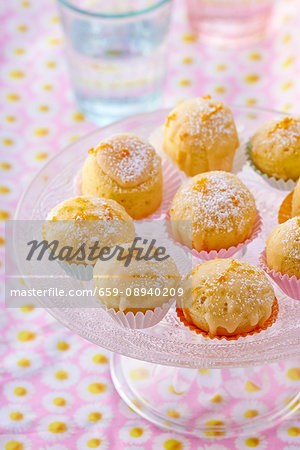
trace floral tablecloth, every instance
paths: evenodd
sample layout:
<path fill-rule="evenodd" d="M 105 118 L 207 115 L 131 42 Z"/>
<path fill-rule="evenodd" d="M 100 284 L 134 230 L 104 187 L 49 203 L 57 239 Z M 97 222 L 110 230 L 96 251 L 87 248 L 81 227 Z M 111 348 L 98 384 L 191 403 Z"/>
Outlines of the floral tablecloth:
<path fill-rule="evenodd" d="M 256 448 L 274 450 L 280 449 L 295 450 L 300 448 L 300 422 L 299 415 L 269 431 L 233 439 L 213 436 L 207 442 L 160 430 L 139 417 L 124 404 L 114 389 L 109 372 L 109 353 L 79 338 L 59 324 L 41 309 L 33 308 L 24 301 L 24 308 L 7 310 L 2 302 L 0 315 L 1 336 L 0 341 L 0 448 L 7 450 L 55 450 L 95 448 L 117 450 L 142 448 L 172 450 L 200 449 L 213 450 Z M 52 155 L 71 142 L 93 129 L 95 125 L 89 123 L 75 105 L 65 63 L 64 41 L 55 2 L 50 0 L 12 0 L 0 2 L 1 30 L 0 105 L 0 220 L 12 218 L 19 197 L 32 177 Z M 179 1 L 175 1 L 170 43 L 170 67 L 163 104 L 167 106 L 187 97 L 209 93 L 213 96 L 229 103 L 260 106 L 298 113 L 300 98 L 300 55 L 299 51 L 300 29 L 300 9 L 298 0 L 281 0 L 278 4 L 268 39 L 262 44 L 238 51 L 204 48 L 196 40 L 187 23 L 184 5 Z M 286 370 L 275 386 L 268 385 L 274 396 L 279 395 L 276 390 L 288 383 L 300 386 L 300 360 Z M 4 229 L 0 229 L 1 270 L 4 263 Z M 250 392 L 241 402 L 241 411 L 251 396 Z"/>

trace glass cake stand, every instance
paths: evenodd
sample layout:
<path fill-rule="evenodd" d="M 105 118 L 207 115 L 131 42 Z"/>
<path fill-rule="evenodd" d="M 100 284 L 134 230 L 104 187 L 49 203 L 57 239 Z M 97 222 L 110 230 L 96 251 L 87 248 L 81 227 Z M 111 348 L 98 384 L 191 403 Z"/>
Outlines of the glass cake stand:
<path fill-rule="evenodd" d="M 102 309 L 78 308 L 58 308 L 54 301 L 53 307 L 47 309 L 59 322 L 89 341 L 114 352 L 111 361 L 111 374 L 116 388 L 126 403 L 140 415 L 163 428 L 204 438 L 214 438 L 246 434 L 272 426 L 300 410 L 300 303 L 285 296 L 275 287 L 280 307 L 278 319 L 272 327 L 261 333 L 234 341 L 209 340 L 195 334 L 181 324 L 172 308 L 161 322 L 152 328 L 137 330 L 121 328 Z M 93 132 L 73 143 L 50 160 L 35 177 L 21 199 L 16 214 L 18 220 L 43 220 L 50 209 L 65 198 L 74 196 L 74 178 L 82 166 L 87 154 L 87 150 L 107 136 L 120 132 L 133 132 L 144 138 L 154 140 L 159 148 L 161 128 L 169 111 L 160 110 L 155 112 L 133 116 Z M 273 188 L 246 163 L 244 157 L 244 144 L 261 123 L 267 120 L 282 115 L 277 112 L 252 108 L 232 107 L 241 141 L 239 157 L 242 162 L 236 171 L 255 196 L 258 208 L 263 216 L 264 226 L 260 237 L 250 244 L 242 258 L 256 264 L 269 232 L 277 225 L 277 212 L 286 192 Z"/>

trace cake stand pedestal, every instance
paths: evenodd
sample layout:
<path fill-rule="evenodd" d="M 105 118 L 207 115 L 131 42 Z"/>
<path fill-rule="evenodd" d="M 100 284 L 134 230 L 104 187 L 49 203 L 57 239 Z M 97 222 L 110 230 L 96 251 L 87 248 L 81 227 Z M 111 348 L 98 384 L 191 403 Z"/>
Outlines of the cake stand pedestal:
<path fill-rule="evenodd" d="M 206 439 L 218 437 L 232 437 L 245 434 L 249 435 L 276 425 L 300 410 L 300 361 L 290 361 L 286 364 L 282 363 L 252 367 L 247 369 L 238 368 L 232 369 L 191 369 L 163 366 L 136 360 L 113 353 L 111 360 L 111 374 L 114 385 L 122 399 L 139 415 L 160 427 L 175 432 Z M 285 383 L 287 385 L 274 395 L 275 384 Z"/>

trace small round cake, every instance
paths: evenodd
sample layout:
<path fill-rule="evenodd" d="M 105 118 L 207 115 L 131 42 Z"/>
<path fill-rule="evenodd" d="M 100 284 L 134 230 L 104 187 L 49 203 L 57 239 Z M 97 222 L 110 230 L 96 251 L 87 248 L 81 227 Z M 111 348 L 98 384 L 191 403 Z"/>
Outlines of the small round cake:
<path fill-rule="evenodd" d="M 134 219 L 139 219 L 144 218 L 155 212 L 160 205 L 162 200 L 162 176 L 161 159 L 156 153 L 152 146 L 135 135 L 131 134 L 119 134 L 110 137 L 104 140 L 96 147 L 89 150 L 89 154 L 83 166 L 81 188 L 83 194 L 88 194 L 115 200 L 124 207 L 128 214 Z"/>
<path fill-rule="evenodd" d="M 251 153 L 254 164 L 264 173 L 277 179 L 281 179 L 286 180 L 290 179 L 297 181 L 300 176 L 300 120 L 292 117 L 287 117 L 280 120 L 272 120 L 263 124 L 252 137 L 250 142 L 251 146 Z"/>
<path fill-rule="evenodd" d="M 292 201 L 292 217 L 299 216 L 300 214 L 300 178 L 297 183 L 293 192 Z"/>
<path fill-rule="evenodd" d="M 163 131 L 164 140 L 163 145 L 164 152 L 189 176 L 193 176 L 205 172 L 213 170 L 218 170 L 231 171 L 235 152 L 239 144 L 238 137 L 233 117 L 229 108 L 221 103 L 213 100 L 209 96 L 201 98 L 194 98 L 183 102 L 173 109 L 167 118 Z"/>
<path fill-rule="evenodd" d="M 204 174 L 200 174 L 186 181 L 177 192 L 172 202 L 170 213 L 172 231 L 175 239 L 189 247 L 195 249 L 199 252 L 203 250 L 208 251 L 225 249 L 243 242 L 251 235 L 257 212 L 254 197 L 248 189 L 237 176 L 221 171 L 213 171 Z"/>
<path fill-rule="evenodd" d="M 71 247 L 73 256 L 67 260 L 70 263 L 90 265 L 95 265 L 100 248 L 106 246 L 110 247 L 120 243 L 128 242 L 134 239 L 135 233 L 134 225 L 132 220 L 123 207 L 113 200 L 105 199 L 87 195 L 65 200 L 53 208 L 48 214 L 45 222 L 43 226 L 43 237 L 50 242 L 57 240 L 58 244 L 55 254 L 65 257 L 70 257 L 69 253 L 66 247 Z M 90 249 L 96 242 L 99 242 L 99 248 L 91 254 Z M 75 257 L 75 253 L 84 243 L 84 254 L 81 250 Z"/>
<path fill-rule="evenodd" d="M 294 217 L 291 219 L 286 221 L 275 228 L 267 239 L 266 248 L 266 258 L 268 267 L 276 272 L 280 272 L 282 274 L 286 274 L 291 277 L 295 275 L 300 280 L 300 217 Z"/>
<path fill-rule="evenodd" d="M 203 331 L 216 336 L 231 336 L 243 333 L 247 333 L 263 325 L 269 318 L 272 312 L 272 308 L 275 298 L 273 287 L 262 270 L 246 262 L 232 259 L 220 259 L 216 258 L 194 267 L 191 274 L 185 281 L 184 294 L 181 305 L 185 319 Z"/>
<path fill-rule="evenodd" d="M 176 264 L 170 256 L 167 259 L 159 261 L 155 257 L 150 260 L 141 259 L 148 251 L 148 247 L 143 245 L 143 252 L 131 251 L 132 243 L 121 244 L 122 253 L 115 248 L 110 249 L 113 257 L 108 260 L 99 260 L 94 268 L 93 274 L 94 284 L 97 289 L 99 301 L 108 308 L 112 308 L 117 311 L 122 310 L 125 314 L 130 311 L 134 313 L 141 311 L 145 312 L 161 306 L 169 301 L 172 293 L 172 289 L 176 289 L 180 279 Z M 105 292 L 109 288 L 114 295 L 99 295 L 100 291 Z M 157 249 L 152 248 L 148 256 L 153 256 Z M 128 264 L 126 266 L 126 257 L 130 257 Z"/>

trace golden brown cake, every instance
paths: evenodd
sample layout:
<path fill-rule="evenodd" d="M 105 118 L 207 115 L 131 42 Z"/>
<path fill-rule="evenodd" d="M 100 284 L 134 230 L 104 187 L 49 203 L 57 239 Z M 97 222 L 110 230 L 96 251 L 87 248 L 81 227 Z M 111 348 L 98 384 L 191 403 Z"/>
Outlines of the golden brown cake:
<path fill-rule="evenodd" d="M 134 225 L 132 220 L 123 207 L 113 200 L 105 199 L 86 195 L 65 200 L 53 208 L 48 214 L 45 222 L 43 226 L 43 236 L 49 243 L 56 239 L 59 243 L 56 253 L 58 254 L 62 248 L 68 246 L 74 249 L 73 253 L 79 249 L 82 244 L 85 244 L 85 258 L 81 260 L 81 254 L 69 260 L 69 263 L 92 265 L 96 264 L 96 260 L 89 259 L 89 247 L 92 247 L 95 242 L 99 241 L 99 247 L 109 246 L 113 246 L 119 243 L 129 242 L 134 239 L 135 233 Z"/>
<path fill-rule="evenodd" d="M 198 251 L 205 251 L 225 249 L 243 242 L 251 235 L 256 216 L 256 209 L 254 197 L 248 189 L 237 176 L 221 171 L 213 171 L 204 174 L 200 174 L 186 181 L 177 192 L 172 202 L 170 216 L 173 235 L 176 240 Z"/>
<path fill-rule="evenodd" d="M 202 330 L 213 335 L 228 336 L 247 333 L 264 324 L 270 316 L 275 298 L 273 287 L 262 270 L 246 262 L 232 259 L 220 259 L 216 258 L 194 267 L 189 277 L 184 283 L 184 295 L 180 306 L 187 321 Z"/>
<path fill-rule="evenodd" d="M 292 217 L 299 216 L 300 214 L 300 179 L 299 179 L 293 192 L 292 201 Z"/>
<path fill-rule="evenodd" d="M 115 294 L 107 297 L 98 295 L 99 300 L 108 308 L 112 308 L 123 311 L 125 313 L 131 311 L 135 313 L 139 311 L 144 312 L 161 306 L 170 300 L 172 291 L 170 289 L 176 289 L 180 279 L 180 277 L 174 260 L 170 257 L 162 261 L 155 259 L 148 261 L 136 259 L 136 251 L 132 253 L 132 257 L 128 266 L 125 266 L 125 259 L 120 260 L 114 248 L 110 250 L 114 256 L 108 261 L 99 260 L 94 268 L 93 274 L 94 284 L 99 292 L 109 289 Z M 130 247 L 133 243 L 128 243 L 121 246 L 124 250 L 120 257 L 125 258 L 130 252 Z M 146 245 L 139 257 L 144 256 L 149 248 Z M 153 255 L 156 249 L 154 247 L 151 251 L 150 256 Z M 138 296 L 134 294 L 136 288 Z"/>
<path fill-rule="evenodd" d="M 280 120 L 272 120 L 263 124 L 251 138 L 251 153 L 254 164 L 264 173 L 277 179 L 281 179 L 286 180 L 290 179 L 297 181 L 300 176 L 300 120 L 292 117 L 287 117 Z"/>
<path fill-rule="evenodd" d="M 275 228 L 267 239 L 266 254 L 267 264 L 270 269 L 282 274 L 286 274 L 290 277 L 294 275 L 300 280 L 300 217 L 295 217 L 279 225 Z"/>
<path fill-rule="evenodd" d="M 104 140 L 96 147 L 89 150 L 89 154 L 84 164 L 82 172 L 82 181 L 81 188 L 83 194 L 89 194 L 114 200 L 123 206 L 129 215 L 134 219 L 139 219 L 144 218 L 152 214 L 160 206 L 162 198 L 162 178 L 161 159 L 156 153 L 152 146 L 135 135 L 131 134 L 119 134 L 110 137 Z"/>
<path fill-rule="evenodd" d="M 235 152 L 239 144 L 238 137 L 233 117 L 229 108 L 218 101 L 213 100 L 209 96 L 201 98 L 195 98 L 184 101 L 173 109 L 167 118 L 163 131 L 164 138 L 163 147 L 165 153 L 189 176 L 193 176 L 205 172 L 213 170 L 218 170 L 231 171 Z"/>

